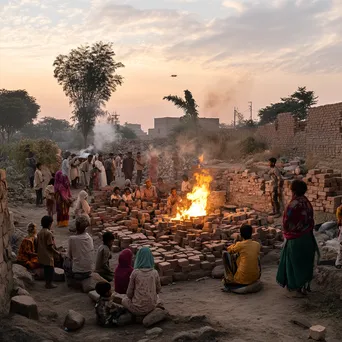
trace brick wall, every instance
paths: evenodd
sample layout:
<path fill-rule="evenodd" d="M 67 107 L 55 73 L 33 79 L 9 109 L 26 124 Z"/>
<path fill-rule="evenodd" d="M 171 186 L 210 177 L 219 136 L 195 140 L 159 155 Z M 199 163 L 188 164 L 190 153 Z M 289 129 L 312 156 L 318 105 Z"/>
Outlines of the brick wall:
<path fill-rule="evenodd" d="M 11 256 L 11 250 L 9 241 L 11 232 L 11 219 L 7 203 L 7 189 L 5 172 L 2 170 L 0 170 L 0 316 L 4 315 L 8 313 L 10 299 L 10 295 L 13 281 L 12 272 L 12 266 L 10 258 Z"/>
<path fill-rule="evenodd" d="M 338 157 L 342 155 L 342 103 L 338 103 L 316 107 L 309 110 L 306 122 L 299 122 L 289 113 L 279 114 L 277 122 L 259 127 L 256 134 L 259 139 L 265 141 L 270 148 L 279 150 L 279 153 L 284 153 L 290 156 L 299 156 L 304 157 L 309 154 L 313 154 L 317 156 L 328 157 Z"/>

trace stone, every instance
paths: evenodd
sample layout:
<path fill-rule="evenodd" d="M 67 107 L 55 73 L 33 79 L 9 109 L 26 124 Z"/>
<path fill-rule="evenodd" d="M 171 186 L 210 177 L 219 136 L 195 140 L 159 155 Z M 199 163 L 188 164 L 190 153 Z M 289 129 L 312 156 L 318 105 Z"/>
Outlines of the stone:
<path fill-rule="evenodd" d="M 325 340 L 326 330 L 327 329 L 323 326 L 319 325 L 315 325 L 310 328 L 310 338 L 311 338 L 316 341 L 321 341 Z"/>
<path fill-rule="evenodd" d="M 15 290 L 16 294 L 16 295 L 25 296 L 30 296 L 30 293 L 26 290 L 22 288 L 18 287 L 20 288 L 18 288 Z"/>
<path fill-rule="evenodd" d="M 25 295 L 18 295 L 20 296 L 16 296 L 11 299 L 11 307 L 10 311 L 13 313 L 16 313 L 26 317 L 30 319 L 38 320 L 39 319 L 38 308 L 36 303 L 32 297 Z"/>
<path fill-rule="evenodd" d="M 85 322 L 85 320 L 84 316 L 73 310 L 69 310 L 64 322 L 64 328 L 68 331 L 74 331 L 78 330 L 82 328 Z"/>
<path fill-rule="evenodd" d="M 157 336 L 162 334 L 163 333 L 163 329 L 159 328 L 160 327 L 156 327 L 152 329 L 146 331 L 145 334 L 148 336 Z"/>
<path fill-rule="evenodd" d="M 98 274 L 98 273 L 93 272 L 90 277 L 86 279 L 81 282 L 83 292 L 85 293 L 89 293 L 91 291 L 95 290 L 95 287 L 98 282 L 105 282 L 107 281 Z"/>
<path fill-rule="evenodd" d="M 192 341 L 197 341 L 201 339 L 205 340 L 206 341 L 213 337 L 214 337 L 219 333 L 215 329 L 209 326 L 206 326 L 199 329 L 198 329 L 187 331 L 180 332 L 175 335 L 172 339 L 173 342 Z"/>
<path fill-rule="evenodd" d="M 33 284 L 34 282 L 34 280 L 32 274 L 24 267 L 18 264 L 14 264 L 12 265 L 13 277 L 17 279 L 18 279 L 23 282 L 25 286 L 29 286 Z M 23 286 L 18 286 L 21 287 Z"/>
<path fill-rule="evenodd" d="M 142 339 L 137 342 L 149 342 L 149 339 Z"/>
<path fill-rule="evenodd" d="M 89 298 L 94 302 L 96 302 L 100 299 L 100 295 L 94 290 L 92 292 L 91 290 L 88 294 Z"/>
<path fill-rule="evenodd" d="M 63 269 L 59 268 L 54 268 L 54 272 L 53 281 L 58 282 L 64 282 L 65 280 L 65 274 Z"/>
<path fill-rule="evenodd" d="M 147 315 L 143 320 L 143 325 L 146 327 L 150 327 L 157 323 L 158 323 L 166 319 L 168 315 L 167 311 L 159 308 L 156 308 L 156 309 Z"/>
<path fill-rule="evenodd" d="M 212 271 L 212 277 L 216 279 L 222 279 L 224 275 L 224 266 L 222 265 L 218 266 L 216 266 Z"/>

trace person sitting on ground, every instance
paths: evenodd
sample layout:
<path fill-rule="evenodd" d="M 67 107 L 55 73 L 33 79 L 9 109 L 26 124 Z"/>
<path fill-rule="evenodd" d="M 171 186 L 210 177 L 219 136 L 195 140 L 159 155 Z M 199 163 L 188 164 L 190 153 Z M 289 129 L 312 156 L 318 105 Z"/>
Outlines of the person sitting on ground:
<path fill-rule="evenodd" d="M 182 178 L 181 189 L 181 193 L 183 197 L 186 197 L 187 194 L 192 191 L 192 187 L 189 181 L 189 179 L 187 175 L 183 175 Z"/>
<path fill-rule="evenodd" d="M 115 304 L 112 300 L 112 294 L 111 287 L 110 283 L 106 282 L 98 282 L 95 287 L 95 290 L 100 297 L 95 306 L 95 310 L 96 314 L 97 324 L 102 327 L 113 327 L 118 325 L 118 319 L 126 310 L 115 305 Z"/>
<path fill-rule="evenodd" d="M 130 188 L 125 188 L 124 193 L 122 197 L 122 198 L 126 203 L 133 202 L 133 196 Z"/>
<path fill-rule="evenodd" d="M 145 186 L 142 191 L 142 200 L 149 201 L 147 202 L 152 202 L 156 200 L 157 198 L 157 194 L 156 189 L 152 184 L 151 180 L 146 180 L 145 185 Z"/>
<path fill-rule="evenodd" d="M 167 210 L 169 215 L 174 216 L 178 213 L 177 212 L 180 202 L 182 201 L 180 196 L 178 196 L 177 191 L 177 190 L 174 186 L 171 190 L 171 194 L 168 198 L 167 201 Z"/>
<path fill-rule="evenodd" d="M 33 223 L 29 223 L 27 231 L 28 231 L 28 235 L 23 239 L 19 248 L 17 259 L 17 262 L 23 266 L 31 270 L 36 269 L 40 267 L 38 260 L 37 249 L 37 226 Z"/>
<path fill-rule="evenodd" d="M 46 207 L 48 215 L 49 216 L 53 217 L 56 211 L 55 191 L 54 188 L 54 178 L 51 178 L 47 187 L 45 188 L 44 195 L 46 199 Z"/>
<path fill-rule="evenodd" d="M 143 316 L 148 314 L 151 312 L 160 304 L 158 295 L 162 289 L 158 272 L 154 268 L 154 259 L 149 247 L 143 247 L 138 251 L 135 262 L 134 269 L 131 275 L 129 285 L 127 290 L 127 294 L 121 301 L 122 305 L 132 314 L 138 316 Z"/>
<path fill-rule="evenodd" d="M 118 209 L 122 211 L 126 211 L 128 214 L 130 211 L 130 207 L 129 209 L 128 203 L 126 203 L 122 198 L 118 203 Z"/>
<path fill-rule="evenodd" d="M 225 270 L 224 281 L 225 289 L 228 290 L 235 288 L 242 287 L 252 284 L 259 280 L 261 275 L 261 271 L 259 259 L 260 249 L 260 244 L 252 239 L 253 228 L 249 225 L 243 225 L 240 229 L 240 233 L 242 240 L 228 247 L 227 252 L 224 252 L 223 257 L 223 262 Z"/>
<path fill-rule="evenodd" d="M 93 266 L 94 246 L 92 238 L 86 231 L 90 224 L 89 217 L 82 215 L 76 218 L 76 230 L 77 234 L 70 237 L 68 243 L 68 252 L 64 267 L 68 285 L 71 285 L 73 280 L 80 281 L 90 277 L 93 270 Z"/>
<path fill-rule="evenodd" d="M 157 181 L 157 185 L 156 188 L 158 199 L 167 199 L 169 191 L 169 190 L 168 186 L 164 183 L 163 178 L 159 177 Z"/>
<path fill-rule="evenodd" d="M 122 198 L 121 196 L 121 192 L 119 187 L 115 187 L 112 194 L 110 199 L 111 205 L 111 206 L 115 206 L 115 208 L 118 204 L 118 203 Z"/>
<path fill-rule="evenodd" d="M 337 210 L 336 213 L 337 220 L 339 231 L 338 239 L 339 243 L 339 246 L 337 258 L 335 264 L 336 268 L 341 269 L 342 267 L 342 205 L 340 205 Z"/>
<path fill-rule="evenodd" d="M 115 270 L 114 282 L 115 286 L 115 292 L 119 294 L 126 294 L 128 287 L 130 279 L 131 274 L 134 270 L 132 266 L 133 254 L 131 250 L 129 249 L 125 249 L 120 253 L 118 262 L 119 262 L 117 267 Z"/>
<path fill-rule="evenodd" d="M 112 281 L 114 277 L 114 273 L 111 269 L 109 264 L 109 260 L 112 258 L 111 249 L 112 246 L 114 242 L 114 237 L 113 233 L 109 232 L 105 232 L 103 235 L 103 243 L 99 248 L 97 253 L 96 262 L 95 272 L 99 274 L 101 277 L 110 282 Z"/>
<path fill-rule="evenodd" d="M 88 203 L 87 201 L 88 197 L 88 193 L 86 191 L 82 190 L 79 194 L 76 203 L 75 210 L 75 214 L 76 218 L 82 215 L 86 216 L 90 219 L 91 208 Z"/>
<path fill-rule="evenodd" d="M 45 288 L 50 289 L 57 288 L 52 282 L 54 273 L 54 254 L 61 255 L 55 248 L 53 235 L 51 229 L 53 222 L 53 218 L 50 216 L 44 216 L 41 221 L 42 228 L 37 236 L 37 247 L 38 261 L 44 268 Z"/>

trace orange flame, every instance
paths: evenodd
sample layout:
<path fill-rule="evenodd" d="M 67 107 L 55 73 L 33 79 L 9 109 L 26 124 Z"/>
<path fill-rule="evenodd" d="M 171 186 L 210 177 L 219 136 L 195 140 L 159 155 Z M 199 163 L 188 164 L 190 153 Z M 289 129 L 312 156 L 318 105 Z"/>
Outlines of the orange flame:
<path fill-rule="evenodd" d="M 178 208 L 177 215 L 171 220 L 181 220 L 188 219 L 192 217 L 200 217 L 208 215 L 206 209 L 207 205 L 207 201 L 210 194 L 210 183 L 212 182 L 212 178 L 207 172 L 203 171 L 195 174 L 196 183 L 191 192 L 187 194 L 187 198 L 190 204 L 187 208 Z"/>

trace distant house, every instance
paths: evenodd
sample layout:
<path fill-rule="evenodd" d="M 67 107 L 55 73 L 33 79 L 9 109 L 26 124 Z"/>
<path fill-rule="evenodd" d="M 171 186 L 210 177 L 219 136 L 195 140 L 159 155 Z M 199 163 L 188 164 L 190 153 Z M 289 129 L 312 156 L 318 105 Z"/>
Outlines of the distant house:
<path fill-rule="evenodd" d="M 168 136 L 172 131 L 176 127 L 180 124 L 180 118 L 174 117 L 166 117 L 162 118 L 154 118 L 154 128 L 148 130 L 148 137 L 153 139 L 154 138 L 164 138 Z M 204 129 L 210 131 L 214 131 L 219 130 L 220 126 L 219 118 L 199 118 L 199 125 Z"/>
<path fill-rule="evenodd" d="M 147 133 L 143 131 L 140 124 L 136 124 L 126 123 L 125 126 L 131 130 L 136 134 L 137 138 L 142 139 L 147 139 Z"/>

